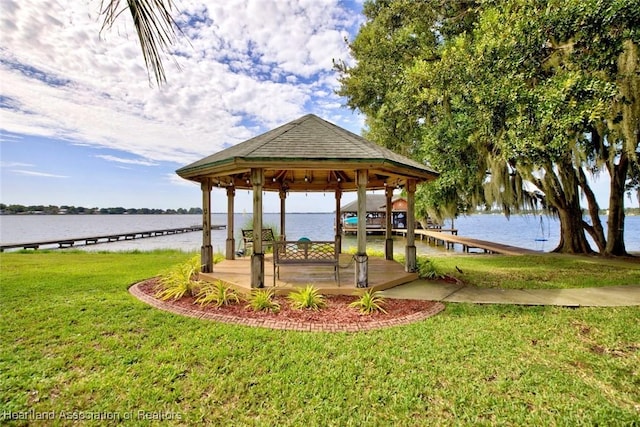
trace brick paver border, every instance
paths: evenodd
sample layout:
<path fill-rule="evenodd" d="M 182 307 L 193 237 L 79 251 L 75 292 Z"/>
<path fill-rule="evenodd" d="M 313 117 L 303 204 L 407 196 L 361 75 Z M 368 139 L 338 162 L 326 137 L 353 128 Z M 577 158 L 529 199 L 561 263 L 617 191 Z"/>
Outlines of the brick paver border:
<path fill-rule="evenodd" d="M 435 315 L 444 310 L 445 306 L 442 302 L 436 302 L 429 309 L 388 320 L 380 320 L 364 323 L 347 324 L 333 323 L 309 323 L 287 320 L 259 319 L 242 317 L 230 315 L 199 311 L 175 306 L 168 302 L 162 301 L 141 291 L 139 287 L 140 283 L 133 284 L 128 291 L 139 300 L 161 310 L 185 316 L 247 326 L 269 328 L 269 329 L 315 332 L 356 332 L 372 330 L 396 326 L 404 325 L 422 320 Z"/>

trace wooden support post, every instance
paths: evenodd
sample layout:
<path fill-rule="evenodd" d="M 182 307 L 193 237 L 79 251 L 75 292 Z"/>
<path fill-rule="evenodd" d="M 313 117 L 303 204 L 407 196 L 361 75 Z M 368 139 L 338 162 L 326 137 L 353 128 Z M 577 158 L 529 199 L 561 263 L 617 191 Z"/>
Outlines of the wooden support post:
<path fill-rule="evenodd" d="M 341 200 L 342 190 L 338 188 L 335 191 L 335 202 L 336 200 L 335 207 L 336 214 L 335 221 L 335 237 L 336 247 L 337 253 L 342 253 L 342 234 L 341 211 Z"/>
<path fill-rule="evenodd" d="M 262 193 L 264 177 L 264 170 L 261 168 L 251 168 L 251 181 L 253 188 L 253 251 L 251 261 L 251 288 L 260 288 L 264 287 L 264 257 L 262 241 Z"/>
<path fill-rule="evenodd" d="M 201 249 L 201 271 L 207 273 L 213 272 L 213 257 L 211 241 L 211 196 L 212 184 L 210 179 L 206 178 L 201 184 L 202 196 L 202 203 L 203 215 L 202 219 L 203 229 L 203 239 Z"/>
<path fill-rule="evenodd" d="M 287 195 L 285 190 L 281 189 L 279 192 L 280 200 L 280 235 L 279 239 L 282 241 L 286 241 L 286 197 Z"/>
<path fill-rule="evenodd" d="M 385 189 L 386 203 L 386 215 L 385 222 L 386 220 L 385 231 L 385 260 L 393 260 L 393 249 L 392 226 L 392 204 L 393 188 L 388 187 Z"/>
<path fill-rule="evenodd" d="M 357 231 L 357 252 L 355 256 L 356 265 L 355 270 L 356 288 L 368 288 L 368 257 L 366 251 L 366 200 L 366 188 L 368 181 L 368 170 L 357 170 L 356 174 L 357 184 L 357 214 L 358 218 Z"/>
<path fill-rule="evenodd" d="M 234 207 L 235 189 L 232 185 L 226 189 L 227 197 L 227 228 L 226 251 L 225 258 L 228 260 L 235 260 L 235 250 L 234 227 Z"/>
<path fill-rule="evenodd" d="M 407 238 L 405 252 L 405 271 L 410 272 L 417 272 L 417 264 L 415 240 L 415 201 L 416 181 L 410 178 L 407 182 L 406 192 L 407 190 Z"/>

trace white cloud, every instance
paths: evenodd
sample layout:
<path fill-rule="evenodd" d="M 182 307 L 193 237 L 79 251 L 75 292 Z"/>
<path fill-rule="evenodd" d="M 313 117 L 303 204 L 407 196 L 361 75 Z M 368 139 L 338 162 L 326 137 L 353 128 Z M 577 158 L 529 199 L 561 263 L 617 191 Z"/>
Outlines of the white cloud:
<path fill-rule="evenodd" d="M 36 165 L 26 163 L 18 162 L 6 162 L 2 161 L 1 163 L 0 161 L 0 167 L 5 168 L 25 167 L 33 167 Z"/>
<path fill-rule="evenodd" d="M 25 170 L 15 169 L 11 171 L 11 172 L 15 174 L 27 176 L 43 177 L 50 178 L 69 178 L 69 176 L 59 175 L 47 173 L 33 171 Z"/>
<path fill-rule="evenodd" d="M 128 164 L 146 166 L 157 166 L 157 163 L 152 162 L 144 160 L 139 160 L 123 158 L 111 155 L 97 155 L 94 157 L 100 158 L 104 160 L 112 162 Z"/>
<path fill-rule="evenodd" d="M 23 139 L 22 136 L 18 135 L 8 134 L 0 130 L 0 143 L 14 142 L 19 141 Z"/>
<path fill-rule="evenodd" d="M 191 189 L 199 187 L 198 183 L 191 181 L 186 180 L 180 177 L 176 174 L 166 174 L 165 177 L 167 182 L 173 185 L 181 186 L 191 188 Z"/>
<path fill-rule="evenodd" d="M 334 93 L 337 83 L 331 59 L 349 59 L 344 37 L 358 25 L 361 18 L 345 10 L 338 0 L 236 0 L 223 2 L 186 0 L 177 3 L 183 14 L 177 18 L 191 23 L 183 29 L 187 38 L 179 38 L 174 57 L 183 70 L 178 72 L 170 60 L 165 61 L 168 83 L 160 88 L 150 88 L 137 40 L 128 15 L 124 14 L 112 29 L 100 32 L 99 2 L 3 0 L 0 31 L 3 35 L 0 62 L 1 95 L 11 108 L 0 108 L 0 129 L 13 133 L 57 138 L 129 152 L 150 162 L 168 161 L 185 164 L 309 112 L 313 112 L 342 125 L 360 126 L 362 120 L 353 120 L 348 110 L 339 109 L 343 103 Z"/>

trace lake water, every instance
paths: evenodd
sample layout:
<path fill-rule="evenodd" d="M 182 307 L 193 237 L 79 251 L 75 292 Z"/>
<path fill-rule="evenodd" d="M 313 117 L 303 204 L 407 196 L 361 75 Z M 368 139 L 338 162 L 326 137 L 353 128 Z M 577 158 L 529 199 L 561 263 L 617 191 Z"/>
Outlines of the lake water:
<path fill-rule="evenodd" d="M 2 215 L 0 219 L 0 242 L 6 244 L 92 236 L 188 226 L 201 224 L 201 215 Z M 501 215 L 480 214 L 456 219 L 455 226 L 459 231 L 459 235 L 542 251 L 551 251 L 559 241 L 559 221 L 543 216 L 527 216 L 515 215 L 508 219 Z M 202 232 L 191 232 L 164 236 L 91 245 L 75 245 L 74 249 L 93 251 L 118 251 L 139 250 L 143 251 L 168 248 L 186 251 L 199 251 L 202 239 Z M 307 213 L 303 214 L 286 214 L 287 238 L 291 240 L 307 237 L 312 240 L 334 240 L 334 215 L 330 213 Z M 625 241 L 628 252 L 640 252 L 640 216 L 628 216 L 625 221 Z M 240 242 L 240 229 L 251 225 L 251 214 L 235 214 L 236 244 Z M 212 243 L 216 251 L 224 252 L 227 230 L 212 230 Z M 449 253 L 445 249 L 416 241 L 418 254 Z M 384 236 L 368 236 L 368 246 L 381 251 L 384 247 Z M 264 214 L 264 223 L 273 226 L 279 225 L 279 213 Z M 343 249 L 356 246 L 355 236 L 348 235 L 343 238 Z M 226 224 L 226 214 L 212 214 L 212 224 Z M 396 236 L 397 243 L 393 246 L 396 252 L 404 253 L 404 239 Z M 451 228 L 448 220 L 444 228 Z M 57 244 L 49 247 L 57 249 Z M 459 244 L 455 250 L 460 251 Z"/>

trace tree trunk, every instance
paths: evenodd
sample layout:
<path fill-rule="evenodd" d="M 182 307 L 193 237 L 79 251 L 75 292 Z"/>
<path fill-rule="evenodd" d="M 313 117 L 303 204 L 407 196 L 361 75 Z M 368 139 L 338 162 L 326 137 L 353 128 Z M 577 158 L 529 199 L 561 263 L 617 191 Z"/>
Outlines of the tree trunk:
<path fill-rule="evenodd" d="M 591 219 L 591 226 L 585 222 L 583 224 L 584 229 L 588 232 L 598 247 L 598 251 L 602 254 L 605 252 L 606 244 L 606 240 L 604 230 L 600 219 L 599 212 L 600 209 L 596 199 L 595 195 L 589 185 L 584 171 L 581 167 L 578 171 L 579 184 L 583 191 L 587 200 L 589 215 Z"/>
<path fill-rule="evenodd" d="M 627 255 L 624 239 L 624 225 L 625 221 L 624 204 L 624 200 L 625 182 L 627 175 L 629 164 L 627 155 L 623 152 L 617 165 L 612 165 L 609 169 L 611 177 L 609 205 L 609 211 L 607 223 L 608 227 L 607 234 L 607 243 L 604 254 L 609 255 L 622 256 Z"/>
<path fill-rule="evenodd" d="M 582 210 L 580 205 L 578 185 L 579 177 L 569 158 L 557 162 L 555 166 L 556 174 L 551 172 L 555 168 L 547 166 L 544 180 L 548 187 L 544 189 L 549 203 L 556 208 L 560 222 L 560 242 L 553 252 L 576 254 L 589 254 L 593 251 L 586 238 L 582 215 Z"/>
<path fill-rule="evenodd" d="M 578 205 L 578 209 L 573 208 L 569 209 L 564 208 L 558 210 L 560 225 L 560 242 L 552 252 L 576 254 L 591 254 L 593 251 L 584 233 L 583 222 L 581 217 L 582 213 Z"/>

